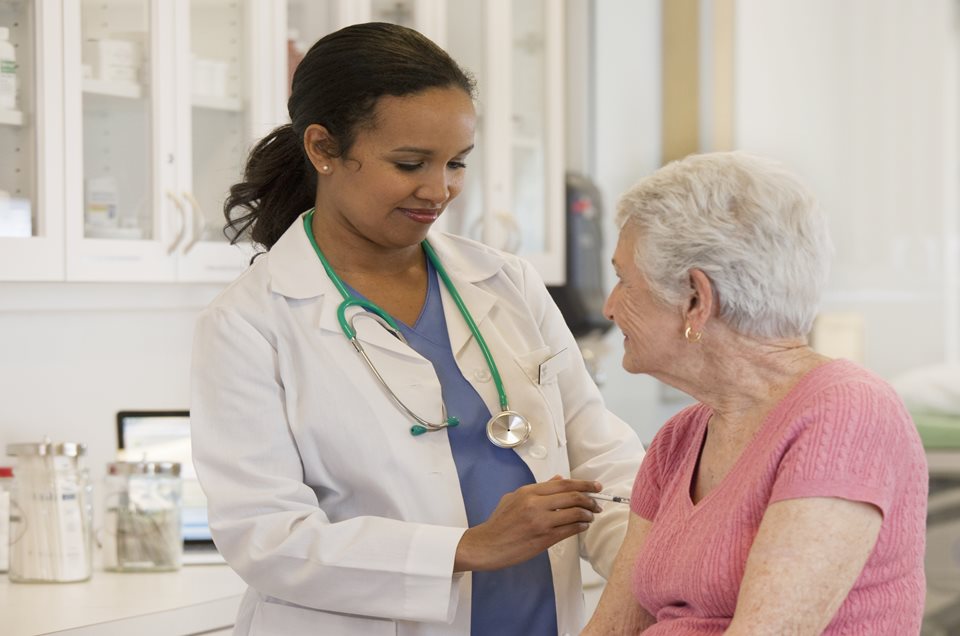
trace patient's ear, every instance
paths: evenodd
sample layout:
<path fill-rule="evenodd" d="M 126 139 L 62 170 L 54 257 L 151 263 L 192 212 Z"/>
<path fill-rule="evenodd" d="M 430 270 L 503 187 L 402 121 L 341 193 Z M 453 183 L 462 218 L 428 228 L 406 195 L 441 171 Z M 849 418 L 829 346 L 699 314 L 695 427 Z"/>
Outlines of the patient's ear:
<path fill-rule="evenodd" d="M 692 327 L 696 331 L 701 331 L 714 311 L 714 288 L 708 276 L 701 269 L 690 269 L 689 276 L 691 290 L 684 313 L 684 322 Z"/>

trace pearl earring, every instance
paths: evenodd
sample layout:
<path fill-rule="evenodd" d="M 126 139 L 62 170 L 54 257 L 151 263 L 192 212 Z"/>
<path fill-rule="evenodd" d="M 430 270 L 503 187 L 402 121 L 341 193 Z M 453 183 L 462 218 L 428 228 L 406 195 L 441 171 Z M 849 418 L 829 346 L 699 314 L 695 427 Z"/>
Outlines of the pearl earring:
<path fill-rule="evenodd" d="M 321 168 L 321 172 L 325 173 L 329 172 L 330 168 L 330 166 L 328 165 L 322 165 Z"/>

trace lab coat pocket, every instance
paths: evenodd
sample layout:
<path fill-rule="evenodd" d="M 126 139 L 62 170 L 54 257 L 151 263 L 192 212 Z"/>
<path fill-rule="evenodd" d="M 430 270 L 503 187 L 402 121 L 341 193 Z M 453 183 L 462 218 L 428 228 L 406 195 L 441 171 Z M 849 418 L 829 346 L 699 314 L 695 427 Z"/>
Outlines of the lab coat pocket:
<path fill-rule="evenodd" d="M 529 381 L 530 386 L 546 405 L 547 412 L 546 416 L 551 422 L 555 433 L 557 446 L 564 446 L 566 442 L 564 409 L 557 376 L 569 363 L 569 353 L 565 349 L 553 352 L 549 346 L 545 346 L 515 357 L 515 362 Z"/>
<path fill-rule="evenodd" d="M 304 607 L 266 601 L 258 604 L 252 620 L 250 632 L 251 636 L 305 636 L 319 634 L 390 636 L 395 636 L 397 632 L 396 623 L 388 620 L 371 618 L 354 615 L 319 611 Z"/>

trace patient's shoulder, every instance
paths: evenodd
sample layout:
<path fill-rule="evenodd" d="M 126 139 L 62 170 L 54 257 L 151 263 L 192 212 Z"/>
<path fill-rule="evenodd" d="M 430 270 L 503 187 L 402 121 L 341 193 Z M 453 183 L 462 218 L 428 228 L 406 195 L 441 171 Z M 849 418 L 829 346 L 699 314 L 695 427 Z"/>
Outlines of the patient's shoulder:
<path fill-rule="evenodd" d="M 698 443 L 702 438 L 702 433 L 711 413 L 710 409 L 705 405 L 699 403 L 683 409 L 668 420 L 658 432 L 651 443 L 648 453 L 654 455 L 661 466 L 665 468 L 674 466 L 682 460 L 691 445 Z"/>

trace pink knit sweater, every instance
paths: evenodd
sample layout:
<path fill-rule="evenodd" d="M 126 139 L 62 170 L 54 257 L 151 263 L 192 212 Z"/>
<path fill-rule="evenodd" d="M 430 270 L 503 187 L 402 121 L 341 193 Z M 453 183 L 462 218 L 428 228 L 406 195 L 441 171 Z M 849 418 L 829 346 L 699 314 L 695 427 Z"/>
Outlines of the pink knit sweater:
<path fill-rule="evenodd" d="M 874 504 L 883 514 L 883 522 L 876 545 L 857 581 L 824 633 L 829 635 L 902 636 L 919 633 L 925 590 L 923 563 L 928 476 L 925 457 L 917 432 L 900 399 L 884 381 L 853 363 L 837 360 L 810 371 L 773 410 L 727 476 L 695 506 L 690 497 L 690 484 L 711 409 L 699 403 L 674 416 L 655 437 L 638 474 L 632 494 L 633 511 L 654 523 L 634 568 L 633 587 L 637 599 L 658 621 L 644 634 L 678 636 L 723 634 L 733 615 L 747 558 L 766 507 L 773 502 L 800 497 L 827 496 Z"/>

